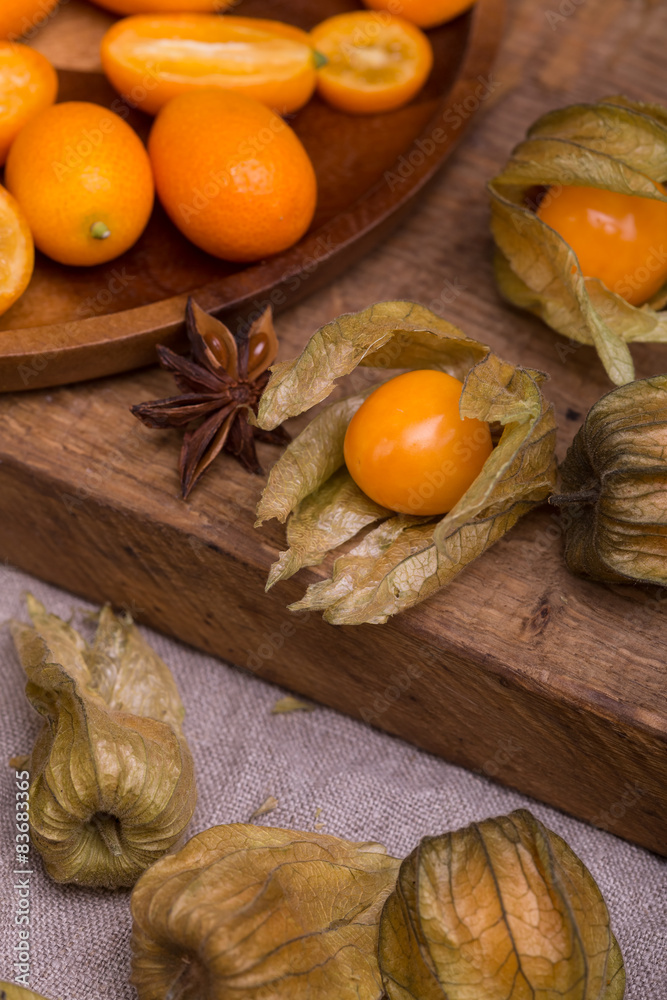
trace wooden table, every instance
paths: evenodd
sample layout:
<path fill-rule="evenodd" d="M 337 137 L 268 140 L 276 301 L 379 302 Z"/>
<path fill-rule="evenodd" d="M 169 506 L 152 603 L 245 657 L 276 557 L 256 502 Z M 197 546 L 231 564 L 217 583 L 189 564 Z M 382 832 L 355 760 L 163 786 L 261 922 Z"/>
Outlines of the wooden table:
<path fill-rule="evenodd" d="M 0 555 L 11 563 L 88 598 L 128 606 L 140 619 L 187 642 L 389 731 L 654 850 L 666 853 L 667 704 L 665 678 L 665 593 L 638 588 L 610 588 L 570 577 L 562 562 L 559 516 L 548 507 L 534 513 L 434 599 L 382 626 L 333 628 L 313 613 L 294 617 L 284 608 L 325 571 L 308 571 L 263 595 L 267 568 L 285 541 L 280 525 L 253 531 L 253 512 L 263 483 L 224 457 L 185 505 L 177 497 L 177 432 L 150 432 L 128 414 L 131 403 L 168 394 L 173 384 L 165 372 L 149 370 L 78 386 L 0 398 Z M 551 372 L 546 391 L 556 405 L 561 456 L 590 405 L 610 387 L 592 350 L 573 346 L 536 321 L 503 305 L 494 288 L 485 186 L 532 120 L 549 108 L 623 91 L 636 98 L 667 103 L 663 40 L 667 35 L 667 5 L 623 0 L 511 0 L 507 36 L 481 120 L 407 224 L 352 272 L 277 319 L 283 357 L 293 356 L 313 330 L 336 315 L 387 298 L 412 298 L 431 306 L 509 360 Z M 96 39 L 111 18 L 75 0 L 70 1 L 34 43 L 57 63 L 85 69 L 96 66 Z M 639 377 L 667 370 L 667 349 L 650 345 L 633 348 Z M 276 453 L 263 446 L 260 456 L 267 465 Z"/>

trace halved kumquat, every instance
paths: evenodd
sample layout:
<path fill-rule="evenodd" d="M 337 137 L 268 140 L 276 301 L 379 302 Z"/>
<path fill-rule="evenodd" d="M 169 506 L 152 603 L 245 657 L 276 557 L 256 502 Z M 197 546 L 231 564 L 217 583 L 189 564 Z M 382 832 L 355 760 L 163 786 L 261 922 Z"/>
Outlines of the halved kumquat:
<path fill-rule="evenodd" d="M 331 17 L 315 27 L 311 33 L 312 44 L 327 60 L 318 71 L 318 90 L 322 97 L 335 107 L 352 114 L 367 114 L 393 110 L 409 102 L 423 86 L 432 68 L 433 54 L 430 43 L 422 31 L 409 22 L 384 12 L 353 11 Z"/>
<path fill-rule="evenodd" d="M 171 98 L 187 91 L 215 86 L 245 94 L 282 113 L 295 111 L 308 101 L 316 87 L 316 61 L 308 34 L 290 25 L 264 19 L 198 14 L 175 14 L 170 16 L 135 16 L 124 19 L 112 26 L 103 39 L 101 53 L 104 70 L 113 86 L 145 111 L 154 115 Z"/>
<path fill-rule="evenodd" d="M 0 166 L 5 162 L 10 145 L 23 126 L 40 111 L 54 103 L 57 94 L 58 82 L 56 71 L 43 55 L 23 44 L 0 41 Z"/>
<path fill-rule="evenodd" d="M 0 314 L 5 313 L 23 293 L 27 287 L 33 272 L 34 262 L 34 245 L 28 224 L 18 204 L 5 188 L 0 187 Z"/>

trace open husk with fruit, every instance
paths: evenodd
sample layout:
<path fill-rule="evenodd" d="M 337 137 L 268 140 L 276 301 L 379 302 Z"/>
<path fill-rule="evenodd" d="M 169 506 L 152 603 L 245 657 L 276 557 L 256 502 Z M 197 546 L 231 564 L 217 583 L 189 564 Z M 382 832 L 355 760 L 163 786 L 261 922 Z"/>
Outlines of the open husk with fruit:
<path fill-rule="evenodd" d="M 529 129 L 526 140 L 515 148 L 508 163 L 489 185 L 492 202 L 492 231 L 497 246 L 496 275 L 501 294 L 512 303 L 541 317 L 547 325 L 577 343 L 594 346 L 610 379 L 618 386 L 634 379 L 634 366 L 629 346 L 632 342 L 667 342 L 667 313 L 661 311 L 667 302 L 667 258 L 662 245 L 649 246 L 651 235 L 645 234 L 646 252 L 609 287 L 598 277 L 585 274 L 571 245 L 539 216 L 545 198 L 558 200 L 563 191 L 590 188 L 650 200 L 656 211 L 667 205 L 667 194 L 662 184 L 667 178 L 667 108 L 644 104 L 616 95 L 594 104 L 577 105 L 545 114 Z M 642 287 L 649 293 L 644 300 Z"/>
<path fill-rule="evenodd" d="M 258 425 L 267 431 L 323 402 L 333 391 L 337 380 L 360 367 L 379 370 L 443 371 L 465 383 L 460 396 L 459 416 L 486 422 L 500 435 L 478 476 L 448 513 L 437 516 L 397 513 L 375 502 L 358 487 L 344 465 L 344 442 L 351 419 L 379 381 L 318 411 L 273 467 L 258 508 L 258 524 L 272 517 L 287 523 L 288 548 L 271 568 L 267 588 L 289 577 L 303 567 L 320 565 L 328 553 L 370 528 L 357 544 L 336 559 L 331 577 L 309 586 L 304 596 L 292 609 L 320 609 L 327 621 L 337 624 L 383 623 L 393 615 L 426 599 L 504 535 L 522 516 L 550 495 L 555 481 L 555 426 L 553 409 L 541 392 L 543 374 L 511 365 L 431 311 L 410 301 L 383 302 L 359 313 L 342 316 L 317 331 L 296 360 L 275 365 L 259 406 Z"/>

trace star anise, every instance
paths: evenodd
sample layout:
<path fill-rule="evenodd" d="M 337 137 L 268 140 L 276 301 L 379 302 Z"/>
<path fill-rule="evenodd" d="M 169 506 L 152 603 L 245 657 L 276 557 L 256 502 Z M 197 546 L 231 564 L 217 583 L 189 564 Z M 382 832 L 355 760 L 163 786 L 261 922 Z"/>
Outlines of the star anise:
<path fill-rule="evenodd" d="M 268 369 L 277 356 L 278 344 L 273 325 L 271 306 L 237 340 L 227 326 L 204 311 L 190 298 L 186 311 L 186 329 L 192 357 L 184 357 L 159 344 L 157 349 L 160 365 L 173 374 L 182 395 L 135 405 L 130 409 L 136 417 L 151 428 L 187 427 L 183 441 L 179 465 L 182 495 L 185 500 L 202 475 L 223 449 L 235 455 L 248 470 L 256 474 L 263 473 L 256 454 L 255 438 L 277 444 L 287 444 L 291 438 L 281 427 L 268 433 L 250 424 L 247 417 L 250 411 L 257 412 L 259 401 L 269 377 Z"/>

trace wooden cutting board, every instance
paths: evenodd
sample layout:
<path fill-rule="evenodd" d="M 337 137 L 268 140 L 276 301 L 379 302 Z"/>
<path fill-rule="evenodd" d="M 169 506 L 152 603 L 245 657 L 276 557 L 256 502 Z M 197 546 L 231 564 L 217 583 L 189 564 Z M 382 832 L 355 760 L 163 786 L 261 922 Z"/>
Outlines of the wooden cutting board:
<path fill-rule="evenodd" d="M 173 391 L 167 374 L 150 369 L 129 376 L 0 398 L 0 558 L 95 601 L 109 599 L 158 629 L 531 795 L 658 852 L 667 853 L 667 711 L 665 655 L 667 593 L 639 588 L 611 588 L 573 578 L 563 566 L 558 515 L 547 507 L 532 514 L 437 597 L 381 626 L 332 627 L 313 613 L 294 616 L 285 607 L 326 570 L 306 571 L 264 595 L 267 567 L 284 545 L 284 528 L 269 524 L 258 533 L 251 525 L 263 480 L 245 473 L 228 456 L 219 461 L 186 505 L 177 498 L 178 433 L 149 431 L 130 416 L 129 405 Z M 556 336 L 536 320 L 507 308 L 499 299 L 493 283 L 485 185 L 534 118 L 549 108 L 618 92 L 667 104 L 663 43 L 667 30 L 667 6 L 621 0 L 589 0 L 579 5 L 550 0 L 511 0 L 507 38 L 478 125 L 405 226 L 354 270 L 277 319 L 283 357 L 292 357 L 316 328 L 338 314 L 391 297 L 413 298 L 433 307 L 509 360 L 551 372 L 546 391 L 556 405 L 561 456 L 590 405 L 610 387 L 593 352 Z M 39 39 L 39 46 L 60 62 L 67 50 L 81 67 L 102 14 L 87 14 L 72 0 Z M 639 377 L 667 370 L 666 347 L 634 347 Z M 267 467 L 277 453 L 262 445 L 261 458 Z"/>

